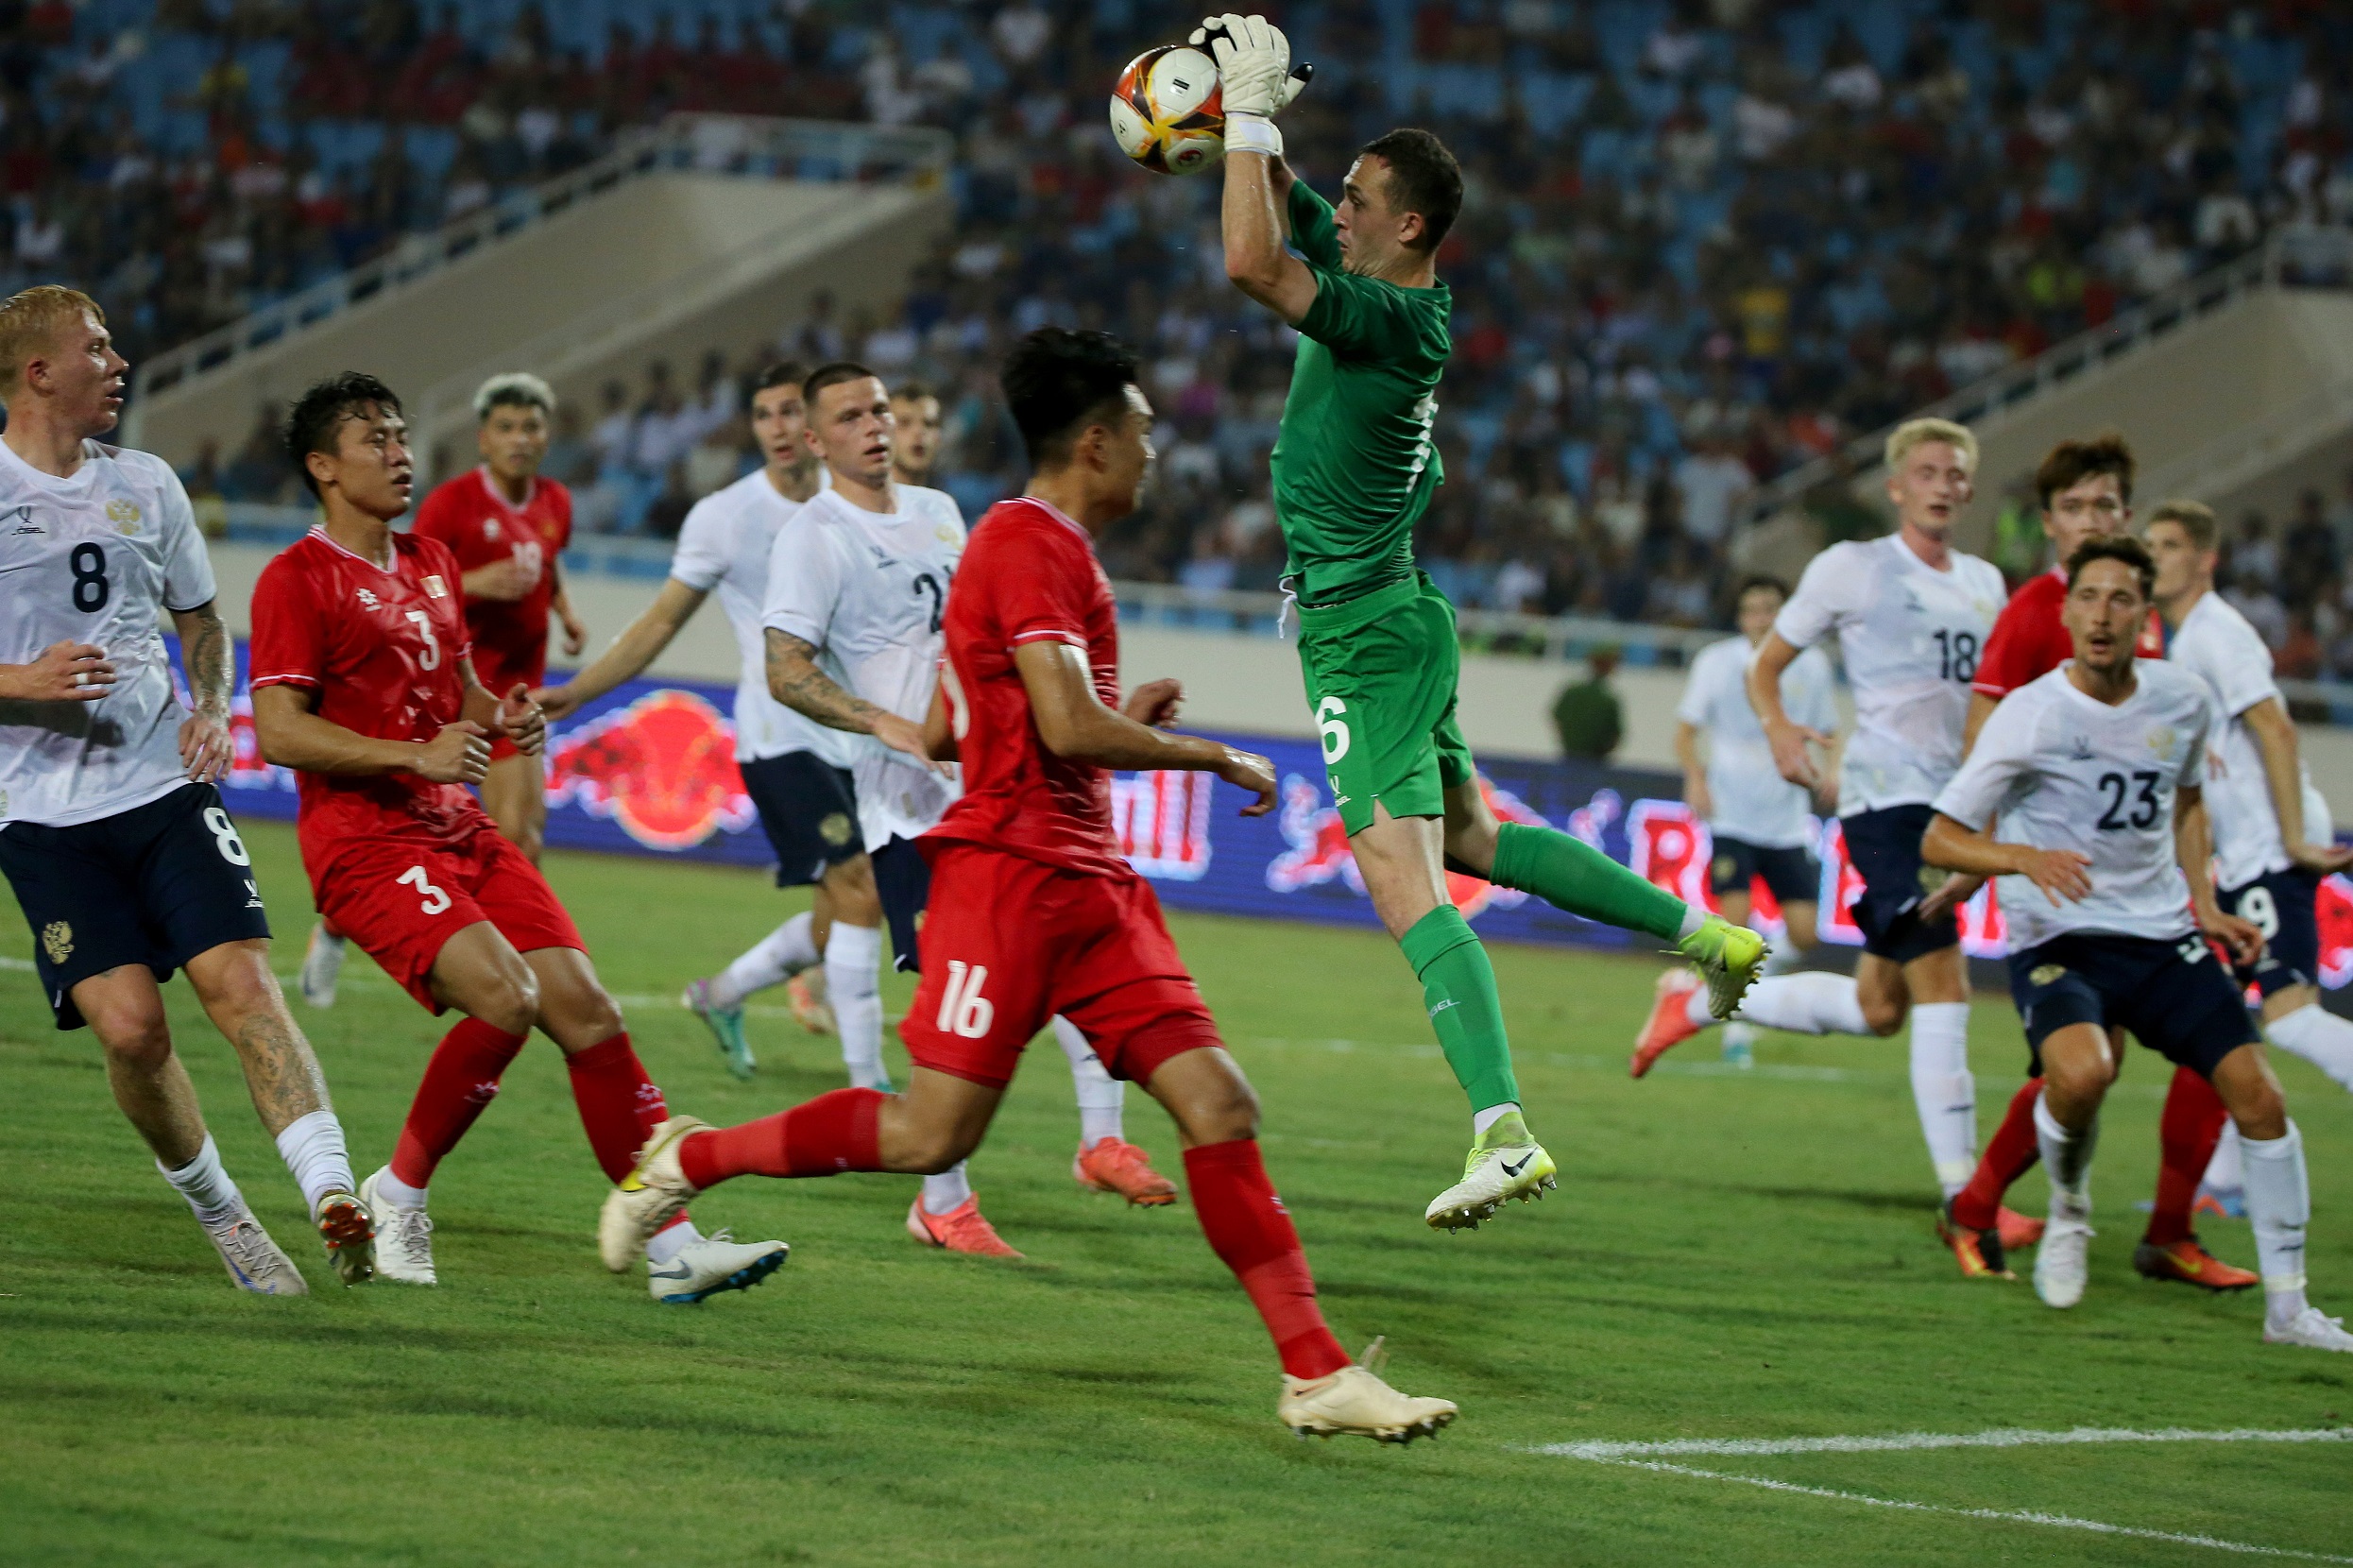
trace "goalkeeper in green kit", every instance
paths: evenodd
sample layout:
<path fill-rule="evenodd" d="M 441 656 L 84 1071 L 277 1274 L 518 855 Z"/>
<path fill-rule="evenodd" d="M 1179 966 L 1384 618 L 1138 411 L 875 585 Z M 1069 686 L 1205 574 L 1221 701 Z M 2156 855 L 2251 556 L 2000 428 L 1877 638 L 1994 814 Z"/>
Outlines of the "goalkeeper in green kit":
<path fill-rule="evenodd" d="M 1510 1199 L 1526 1200 L 1555 1185 L 1557 1167 L 1526 1125 L 1492 966 L 1480 943 L 1444 891 L 1449 864 L 1596 921 L 1652 934 L 1696 963 L 1708 980 L 1714 1014 L 1730 1015 L 1765 955 L 1761 937 L 1684 902 L 1566 833 L 1498 822 L 1485 802 L 1455 714 L 1460 656 L 1452 607 L 1413 560 L 1412 535 L 1442 476 L 1433 439 L 1437 389 L 1449 349 L 1450 290 L 1435 277 L 1435 255 L 1462 201 L 1459 167 L 1437 137 L 1420 129 L 1396 129 L 1365 145 L 1350 169 L 1338 209 L 1291 176 L 1272 117 L 1301 91 L 1282 32 L 1258 16 L 1208 18 L 1191 42 L 1211 51 L 1220 69 L 1226 131 L 1222 226 L 1228 279 L 1299 331 L 1296 365 L 1271 460 L 1273 499 L 1288 554 L 1288 585 L 1300 599 L 1300 656 L 1333 793 L 1364 883 L 1380 917 L 1421 980 L 1434 1031 L 1473 1108 L 1474 1141 L 1462 1179 L 1428 1205 L 1432 1227 L 1475 1226 Z"/>

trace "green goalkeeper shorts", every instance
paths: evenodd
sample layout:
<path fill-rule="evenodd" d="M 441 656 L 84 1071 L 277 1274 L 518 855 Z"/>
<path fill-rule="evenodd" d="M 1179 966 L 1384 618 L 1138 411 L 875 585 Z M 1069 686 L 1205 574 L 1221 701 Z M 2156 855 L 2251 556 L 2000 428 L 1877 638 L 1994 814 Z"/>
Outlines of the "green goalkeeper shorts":
<path fill-rule="evenodd" d="M 1474 763 L 1456 719 L 1459 652 L 1453 608 L 1425 573 L 1337 605 L 1302 608 L 1299 646 L 1306 697 L 1317 722 L 1332 793 L 1346 831 L 1352 837 L 1372 824 L 1377 801 L 1394 817 L 1444 815 L 1443 792 L 1475 777 Z"/>

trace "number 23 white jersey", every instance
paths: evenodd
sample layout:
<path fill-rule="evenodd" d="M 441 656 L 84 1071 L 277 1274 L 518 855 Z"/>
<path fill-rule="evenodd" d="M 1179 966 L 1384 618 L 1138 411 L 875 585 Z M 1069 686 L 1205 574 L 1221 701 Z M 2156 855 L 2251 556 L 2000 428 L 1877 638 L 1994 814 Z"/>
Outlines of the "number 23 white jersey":
<path fill-rule="evenodd" d="M 214 579 L 184 490 L 168 466 L 151 454 L 86 441 L 80 469 L 63 480 L 34 469 L 0 442 L 0 663 L 27 664 L 61 639 L 98 645 L 117 668 L 111 694 L 94 702 L 0 702 L 0 823 L 21 821 L 63 827 L 99 820 L 160 798 L 188 780 L 178 751 L 178 727 L 190 714 L 175 693 L 160 623 L 162 611 L 196 609 L 215 597 Z"/>
<path fill-rule="evenodd" d="M 1948 571 L 1937 571 L 1919 559 L 1899 535 L 1833 545 L 1810 562 L 1794 595 L 1779 613 L 1773 630 L 1801 650 L 1835 633 L 1856 708 L 1856 726 L 1842 755 L 1839 815 L 1932 802 L 1960 763 L 1971 684 L 1988 634 L 2008 595 L 2000 571 L 1986 561 L 1953 550 Z"/>

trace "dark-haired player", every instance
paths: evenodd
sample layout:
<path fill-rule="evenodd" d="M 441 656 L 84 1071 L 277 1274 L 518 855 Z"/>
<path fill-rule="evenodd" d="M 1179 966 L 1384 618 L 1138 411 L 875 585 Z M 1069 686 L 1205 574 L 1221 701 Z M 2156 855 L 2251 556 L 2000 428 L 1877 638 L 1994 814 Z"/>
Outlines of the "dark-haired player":
<path fill-rule="evenodd" d="M 1413 562 L 1412 535 L 1442 476 L 1433 435 L 1439 383 L 1450 348 L 1451 293 L 1435 276 L 1436 254 L 1462 203 L 1462 179 L 1454 156 L 1427 130 L 1394 129 L 1360 149 L 1337 209 L 1290 175 L 1271 116 L 1298 93 L 1284 35 L 1261 17 L 1227 15 L 1215 41 L 1226 122 L 1222 232 L 1228 279 L 1300 332 L 1295 366 L 1271 462 L 1273 498 L 1300 609 L 1300 653 L 1308 703 L 1321 736 L 1328 779 L 1368 895 L 1422 982 L 1432 1026 L 1473 1110 L 1473 1144 L 1461 1180 L 1426 1206 L 1425 1222 L 1449 1230 L 1476 1223 L 1555 1185 L 1556 1166 L 1525 1121 L 1491 962 L 1445 889 L 1448 864 L 1542 897 L 1571 912 L 1657 937 L 1701 967 L 1718 1016 L 1731 1013 L 1765 956 L 1762 938 L 1685 903 L 1568 834 L 1495 821 L 1455 716 L 1460 656 L 1452 606 Z"/>
<path fill-rule="evenodd" d="M 244 844 L 214 783 L 230 764 L 233 660 L 204 545 L 180 482 L 160 458 L 101 442 L 118 421 L 125 366 L 94 300 L 60 285 L 36 285 L 0 302 L 0 397 L 9 416 L 0 452 L 0 863 L 36 939 L 35 971 L 60 1031 L 89 1025 L 100 1043 L 113 1097 L 243 1290 L 270 1295 L 307 1294 L 302 1275 L 264 1232 L 223 1166 L 171 1035 L 161 987 L 179 968 L 237 1054 L 257 1113 L 277 1142 L 346 1285 L 371 1277 L 371 1227 L 317 1061 L 290 1014 L 269 964 L 270 931 Z M 194 712 L 177 700 L 159 622 L 167 611 L 179 635 Z"/>
<path fill-rule="evenodd" d="M 2209 740 L 2219 717 L 2203 680 L 2173 663 L 2135 658 L 2156 573 L 2147 550 L 2127 537 L 2088 539 L 2070 558 L 2063 617 L 2074 644 L 2072 660 L 2009 694 L 1984 726 L 1969 758 L 1937 796 L 1920 851 L 1926 863 L 1978 877 L 1999 877 L 2012 941 L 2012 992 L 2044 1082 L 2033 1111 L 2053 1205 L 2036 1260 L 2035 1289 L 2051 1307 L 2073 1307 L 2085 1292 L 2091 1225 L 2088 1180 L 2103 1099 L 2121 1069 L 2123 1032 L 2209 1080 L 2241 1131 L 2248 1202 L 2267 1296 L 2264 1340 L 2353 1353 L 2353 1334 L 2306 1302 L 2304 1267 L 2309 1185 L 2301 1142 L 2233 980 L 2207 944 L 2210 936 L 2243 962 L 2262 951 L 2260 929 L 2219 908 L 2209 876 L 2210 845 L 2204 797 Z M 1998 837 L 1979 827 L 1999 813 Z"/>
<path fill-rule="evenodd" d="M 905 1094 L 842 1089 L 776 1116 L 723 1131 L 681 1116 L 657 1128 L 634 1170 L 607 1199 L 598 1237 L 606 1265 L 616 1269 L 697 1192 L 736 1175 L 810 1177 L 851 1171 L 938 1172 L 978 1148 L 1029 1039 L 1058 1011 L 1082 1027 L 1115 1075 L 1141 1083 L 1177 1120 L 1195 1211 L 1213 1248 L 1249 1291 L 1275 1342 L 1286 1374 L 1277 1414 L 1296 1430 L 1404 1440 L 1451 1422 L 1452 1403 L 1402 1396 L 1343 1353 L 1324 1323 L 1294 1227 L 1268 1179 L 1255 1139 L 1257 1104 L 1178 956 L 1149 885 L 1121 858 L 1110 815 L 1109 769 L 1178 769 L 1213 773 L 1255 797 L 1246 813 L 1271 809 L 1276 781 L 1266 758 L 1154 726 L 1179 694 L 1171 682 L 1143 687 L 1118 708 L 1116 605 L 1090 540 L 1134 507 L 1151 464 L 1151 415 L 1133 355 L 1107 335 L 1045 329 L 1021 340 L 1004 368 L 1005 396 L 1035 469 L 1025 496 L 995 506 L 975 530 L 946 609 L 946 672 L 924 731 L 900 749 L 961 759 L 965 793 L 921 843 L 934 878 L 932 913 L 922 934 L 923 977 L 902 1031 L 914 1066 Z"/>
<path fill-rule="evenodd" d="M 943 412 L 940 398 L 925 382 L 910 380 L 891 389 L 889 400 L 895 425 L 892 464 L 894 476 L 900 485 L 928 486 L 938 455 L 943 429 Z"/>
<path fill-rule="evenodd" d="M 349 372 L 310 387 L 286 417 L 286 453 L 321 506 L 322 520 L 265 568 L 252 596 L 253 716 L 264 757 L 300 773 L 298 836 L 318 909 L 429 1011 L 466 1014 L 434 1051 L 390 1163 L 367 1179 L 360 1195 L 379 1217 L 379 1271 L 389 1280 L 435 1284 L 426 1184 L 486 1105 L 536 1024 L 562 1049 L 588 1142 L 609 1177 L 626 1174 L 635 1148 L 666 1112 L 633 1048 L 617 1006 L 600 985 L 579 932 L 539 872 L 498 829 L 464 785 L 484 778 L 492 739 L 507 736 L 528 756 L 539 752 L 545 722 L 521 681 L 496 696 L 476 680 L 458 594 L 456 559 L 442 543 L 390 529 L 410 501 L 412 465 L 399 400 L 376 378 Z M 700 1236 L 682 1219 L 647 1242 L 648 1285 L 657 1301 L 688 1301 L 758 1282 L 785 1259 L 782 1242 L 747 1246 Z"/>

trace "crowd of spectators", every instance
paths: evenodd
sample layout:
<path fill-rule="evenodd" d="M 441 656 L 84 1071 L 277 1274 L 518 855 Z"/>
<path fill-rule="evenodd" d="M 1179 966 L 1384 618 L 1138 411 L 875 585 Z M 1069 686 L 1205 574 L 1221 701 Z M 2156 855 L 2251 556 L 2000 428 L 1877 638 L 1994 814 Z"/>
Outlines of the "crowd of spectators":
<path fill-rule="evenodd" d="M 2314 0 L 2093 0 L 2059 7 L 2030 0 L 1307 0 L 1279 12 L 1317 80 L 1285 118 L 1294 164 L 1330 192 L 1356 144 L 1400 121 L 1438 128 L 1464 161 L 1468 205 L 1440 261 L 1458 305 L 1439 429 L 1448 478 L 1420 541 L 1433 571 L 1460 603 L 1699 625 L 1718 617 L 1728 547 L 1753 486 L 2294 226 L 2353 218 L 2353 12 Z M 567 415 L 561 451 L 605 527 L 657 531 L 737 464 L 741 378 L 771 349 L 848 354 L 940 388 L 949 414 L 946 482 L 970 506 L 1004 491 L 1019 468 L 992 377 L 1003 343 L 1040 322 L 1107 326 L 1143 346 L 1163 420 L 1162 481 L 1149 508 L 1105 541 L 1114 574 L 1215 587 L 1270 588 L 1282 565 L 1264 463 L 1288 374 L 1289 334 L 1224 284 L 1216 234 L 1216 179 L 1149 177 L 1120 161 L 1102 125 L 1102 93 L 1122 60 L 1179 24 L 1122 0 L 696 1 L 658 9 L 598 0 L 423 9 L 413 0 L 50 0 L 28 8 L 0 61 L 0 152 L 15 281 L 68 274 L 109 302 L 135 349 L 162 348 L 600 151 L 620 129 L 678 109 L 742 110 L 941 125 L 958 135 L 955 230 L 891 313 L 841 318 L 827 307 L 690 378 L 663 366 Z M 259 432 L 251 450 L 201 462 L 224 495 L 269 489 Z M 2308 602 L 2310 639 L 2333 657 L 2335 611 Z"/>
<path fill-rule="evenodd" d="M 2223 595 L 2244 614 L 2272 649 L 2277 673 L 2286 678 L 2353 680 L 2353 577 L 2346 574 L 2353 562 L 2353 469 L 2346 470 L 2341 494 L 2333 504 L 2316 488 L 2300 492 L 2293 514 L 2278 527 L 2261 511 L 2245 512 L 2225 543 L 2216 575 Z"/>

